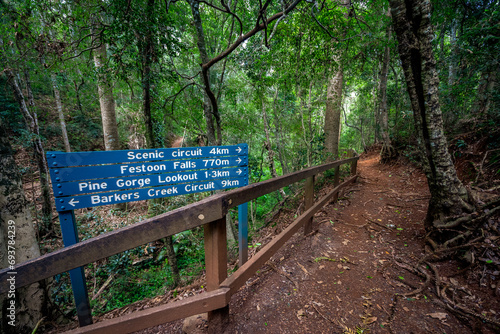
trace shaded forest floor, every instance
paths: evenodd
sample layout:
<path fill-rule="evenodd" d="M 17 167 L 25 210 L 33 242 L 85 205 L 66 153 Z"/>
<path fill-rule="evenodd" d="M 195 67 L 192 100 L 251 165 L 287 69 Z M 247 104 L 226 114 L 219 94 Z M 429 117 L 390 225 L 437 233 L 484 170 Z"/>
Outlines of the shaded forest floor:
<path fill-rule="evenodd" d="M 314 217 L 314 233 L 306 238 L 299 232 L 232 298 L 230 305 L 230 321 L 224 333 L 490 333 L 499 331 L 476 317 L 460 319 L 443 307 L 436 295 L 433 283 L 421 293 L 406 297 L 401 296 L 422 286 L 424 279 L 414 274 L 407 264 L 415 264 L 424 254 L 424 220 L 429 195 L 425 177 L 420 170 L 406 164 L 381 165 L 377 153 L 362 157 L 358 166 L 360 177 L 355 185 L 341 194 L 339 202 L 328 205 Z M 497 322 L 500 317 L 500 301 L 496 293 L 495 277 L 484 277 L 479 270 L 462 271 L 464 264 L 451 259 L 436 264 L 440 279 L 446 283 L 448 296 L 461 302 L 469 311 Z M 182 321 L 147 329 L 140 333 L 182 333 Z M 288 218 L 282 216 L 279 223 L 263 235 L 270 239 L 287 225 L 282 222 L 293 219 L 293 212 L 288 212 Z M 192 332 L 203 333 L 208 331 L 202 321 Z M 328 186 L 320 190 L 318 197 L 328 191 Z"/>

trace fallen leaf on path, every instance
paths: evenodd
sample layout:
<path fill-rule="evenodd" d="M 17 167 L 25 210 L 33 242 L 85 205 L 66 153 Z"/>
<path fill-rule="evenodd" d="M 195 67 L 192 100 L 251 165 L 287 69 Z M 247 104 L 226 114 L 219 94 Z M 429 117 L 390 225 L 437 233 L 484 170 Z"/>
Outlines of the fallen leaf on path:
<path fill-rule="evenodd" d="M 345 239 L 342 243 L 345 245 L 347 245 L 349 241 L 350 240 Z"/>
<path fill-rule="evenodd" d="M 377 317 L 368 317 L 370 318 L 366 318 L 364 321 L 364 323 L 368 325 L 369 324 L 373 323 L 373 322 L 377 321 Z"/>
<path fill-rule="evenodd" d="M 442 320 L 446 319 L 447 315 L 447 313 L 439 312 L 435 313 L 426 314 L 429 316 L 436 319 Z"/>

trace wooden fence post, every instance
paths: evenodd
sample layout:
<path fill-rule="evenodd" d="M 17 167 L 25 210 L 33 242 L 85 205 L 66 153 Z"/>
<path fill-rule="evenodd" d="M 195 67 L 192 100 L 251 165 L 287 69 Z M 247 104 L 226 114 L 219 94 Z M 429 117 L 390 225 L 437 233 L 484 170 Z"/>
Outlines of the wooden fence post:
<path fill-rule="evenodd" d="M 356 175 L 357 171 L 357 164 L 358 160 L 356 160 L 352 162 L 351 165 L 351 175 L 354 175 L 352 176 Z"/>
<path fill-rule="evenodd" d="M 338 166 L 335 168 L 334 175 L 334 187 L 337 187 L 340 183 L 340 166 Z M 338 194 L 337 192 L 334 196 L 332 201 L 335 202 L 338 200 Z"/>
<path fill-rule="evenodd" d="M 314 176 L 312 176 L 306 179 L 305 188 L 304 203 L 305 207 L 305 211 L 312 207 L 314 200 Z M 312 217 L 304 223 L 304 235 L 306 235 L 312 232 L 312 222 L 313 218 Z"/>
<path fill-rule="evenodd" d="M 205 259 L 207 286 L 206 285 L 207 291 L 213 291 L 218 289 L 220 284 L 227 278 L 227 250 L 226 227 L 226 216 L 204 225 Z M 226 307 L 208 312 L 208 327 L 209 333 L 222 333 L 225 326 L 229 319 L 229 306 L 227 305 Z"/>

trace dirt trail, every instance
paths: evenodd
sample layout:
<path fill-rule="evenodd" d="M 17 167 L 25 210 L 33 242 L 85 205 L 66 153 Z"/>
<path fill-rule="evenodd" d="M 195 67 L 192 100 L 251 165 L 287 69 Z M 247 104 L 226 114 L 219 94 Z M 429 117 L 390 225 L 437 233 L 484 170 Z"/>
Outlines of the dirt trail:
<path fill-rule="evenodd" d="M 359 181 L 341 194 L 338 202 L 330 203 L 315 215 L 313 225 L 314 233 L 306 237 L 300 232 L 295 234 L 275 256 L 232 297 L 230 305 L 230 321 L 224 332 L 228 334 L 280 333 L 458 333 L 495 333 L 479 321 L 470 323 L 460 320 L 442 307 L 435 295 L 433 283 L 417 295 L 401 296 L 423 286 L 423 279 L 404 268 L 404 263 L 415 263 L 423 256 L 425 231 L 422 223 L 426 213 L 429 194 L 425 176 L 416 168 L 407 164 L 381 165 L 377 154 L 373 153 L 361 158 L 358 164 Z M 448 261 L 438 264 L 440 280 L 449 287 L 448 291 L 464 294 L 472 311 L 497 320 L 500 314 L 500 302 L 490 288 L 480 286 L 480 280 L 471 274 L 466 277 L 453 274 L 460 272 L 460 262 Z M 287 212 L 263 232 L 263 244 L 282 231 L 293 218 L 295 212 Z M 139 333 L 182 333 L 182 320 L 145 330 Z M 206 325 L 202 324 L 191 333 L 207 333 Z M 326 186 L 317 193 L 318 198 L 324 195 L 334 186 Z"/>
<path fill-rule="evenodd" d="M 329 204 L 314 217 L 314 235 L 305 237 L 299 232 L 233 297 L 230 306 L 230 323 L 224 333 L 366 333 L 368 329 L 371 333 L 473 333 L 469 327 L 442 308 L 435 302 L 430 288 L 408 298 L 396 295 L 410 292 L 422 285 L 422 279 L 397 265 L 395 259 L 410 262 L 414 262 L 423 255 L 424 237 L 423 220 L 426 212 L 429 195 L 425 176 L 414 167 L 406 165 L 381 165 L 375 153 L 360 160 L 358 170 L 360 174 L 359 181 L 342 195 L 339 202 Z M 487 296 L 480 297 L 473 296 L 480 307 Z M 493 333 L 488 328 L 482 328 L 478 332 Z M 460 282 L 466 288 L 468 282 Z M 490 314 L 500 312 L 498 308 Z"/>

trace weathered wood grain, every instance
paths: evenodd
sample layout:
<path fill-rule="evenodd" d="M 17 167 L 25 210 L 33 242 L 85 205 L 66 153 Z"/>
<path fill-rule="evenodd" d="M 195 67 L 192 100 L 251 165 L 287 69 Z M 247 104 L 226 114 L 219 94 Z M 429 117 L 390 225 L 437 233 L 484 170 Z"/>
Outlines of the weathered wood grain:
<path fill-rule="evenodd" d="M 190 316 L 223 308 L 228 305 L 230 297 L 228 288 L 223 288 L 204 293 L 178 301 L 136 312 L 76 329 L 66 333 L 73 334 L 91 333 L 94 334 L 122 334 L 129 333 L 152 327 L 172 321 L 185 318 Z"/>

